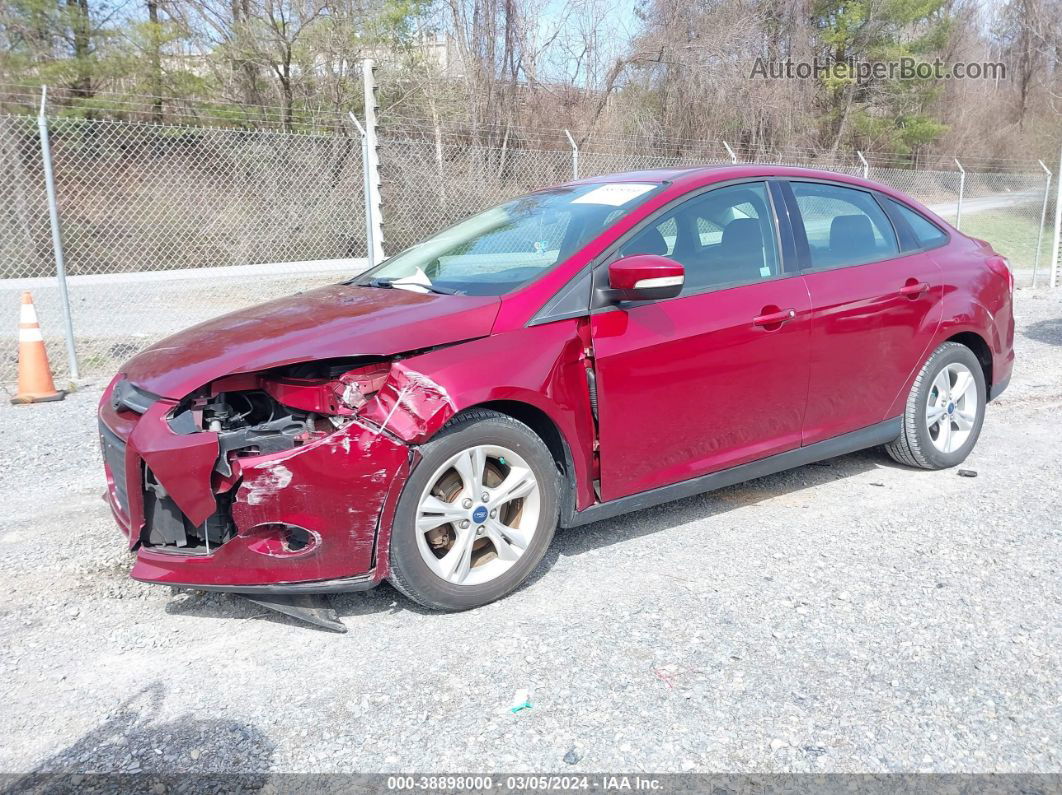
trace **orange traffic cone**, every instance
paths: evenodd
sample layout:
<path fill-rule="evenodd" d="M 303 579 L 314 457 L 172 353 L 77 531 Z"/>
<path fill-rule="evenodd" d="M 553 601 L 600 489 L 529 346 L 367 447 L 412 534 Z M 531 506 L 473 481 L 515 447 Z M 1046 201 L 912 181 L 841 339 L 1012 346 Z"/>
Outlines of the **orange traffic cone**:
<path fill-rule="evenodd" d="M 31 294 L 28 290 L 22 294 L 19 322 L 19 351 L 18 392 L 11 402 L 17 404 L 63 400 L 66 393 L 55 388 L 46 351 Z"/>

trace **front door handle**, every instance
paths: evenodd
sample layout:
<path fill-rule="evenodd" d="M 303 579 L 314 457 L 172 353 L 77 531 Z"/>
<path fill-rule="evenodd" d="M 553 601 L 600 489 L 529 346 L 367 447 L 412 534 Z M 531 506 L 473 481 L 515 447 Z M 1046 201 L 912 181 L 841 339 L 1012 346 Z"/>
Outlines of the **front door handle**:
<path fill-rule="evenodd" d="M 753 319 L 753 324 L 762 327 L 778 327 L 786 322 L 795 318 L 796 314 L 795 309 L 787 309 L 760 315 Z"/>
<path fill-rule="evenodd" d="M 899 291 L 901 295 L 913 299 L 919 297 L 929 290 L 930 285 L 925 282 L 917 282 L 910 278 L 908 281 Z"/>

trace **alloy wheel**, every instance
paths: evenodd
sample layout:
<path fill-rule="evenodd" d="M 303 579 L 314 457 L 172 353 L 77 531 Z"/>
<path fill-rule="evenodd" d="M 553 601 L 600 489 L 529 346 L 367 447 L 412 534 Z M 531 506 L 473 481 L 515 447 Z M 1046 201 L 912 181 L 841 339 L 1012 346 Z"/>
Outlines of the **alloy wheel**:
<path fill-rule="evenodd" d="M 478 445 L 461 451 L 439 466 L 429 479 L 418 503 L 416 519 L 416 540 L 422 559 L 437 576 L 455 585 L 479 585 L 495 579 L 509 569 L 526 551 L 537 529 L 541 503 L 540 485 L 531 468 L 521 456 L 507 448 L 495 445 Z"/>
<path fill-rule="evenodd" d="M 966 365 L 956 362 L 945 366 L 933 380 L 926 406 L 926 424 L 932 443 L 940 452 L 951 453 L 962 447 L 969 438 L 977 420 L 978 402 L 977 385 L 973 374 Z"/>

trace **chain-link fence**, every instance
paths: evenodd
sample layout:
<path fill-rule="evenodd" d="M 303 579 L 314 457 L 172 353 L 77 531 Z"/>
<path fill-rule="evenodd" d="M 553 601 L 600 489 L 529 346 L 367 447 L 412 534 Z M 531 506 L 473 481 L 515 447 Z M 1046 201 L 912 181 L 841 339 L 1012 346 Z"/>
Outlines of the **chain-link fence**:
<path fill-rule="evenodd" d="M 235 309 L 329 281 L 364 267 L 366 230 L 362 198 L 362 150 L 359 136 L 315 135 L 71 119 L 49 120 L 50 143 L 72 315 L 82 375 L 106 374 L 138 350 L 179 329 Z M 59 373 L 70 372 L 61 338 L 62 328 L 37 119 L 0 116 L 0 190 L 6 194 L 0 224 L 0 284 L 7 307 L 15 306 L 20 290 L 32 290 L 54 368 Z M 0 381 L 11 382 L 16 372 L 16 346 L 6 345 L 0 365 Z"/>
<path fill-rule="evenodd" d="M 428 141 L 384 138 L 379 143 L 381 194 L 384 204 L 384 239 L 387 253 L 394 253 L 472 213 L 485 209 L 506 199 L 546 186 L 571 180 L 573 175 L 571 154 L 564 151 L 537 151 L 473 146 L 452 142 L 436 143 Z"/>
<path fill-rule="evenodd" d="M 48 120 L 56 195 L 80 374 L 104 377 L 131 355 L 168 334 L 221 313 L 331 281 L 363 269 L 367 263 L 362 142 L 357 132 L 307 134 L 61 118 Z M 413 137 L 391 133 L 378 139 L 384 248 L 392 254 L 462 218 L 513 196 L 578 176 L 731 161 L 732 153 L 711 141 L 683 156 L 635 150 L 609 151 L 597 145 L 586 150 L 483 146 L 455 137 Z M 0 115 L 0 293 L 12 316 L 0 362 L 0 383 L 14 381 L 17 365 L 15 309 L 20 291 L 32 290 L 56 374 L 69 374 L 37 118 Z M 916 197 L 953 223 L 960 211 L 963 231 L 988 240 L 1011 259 L 1022 281 L 1029 282 L 1040 239 L 1040 283 L 1050 279 L 1052 230 L 1041 228 L 1047 176 L 1043 173 L 1009 174 L 869 168 L 868 175 Z M 781 157 L 774 162 L 823 167 L 850 174 L 864 174 L 864 165 Z"/>
<path fill-rule="evenodd" d="M 709 150 L 699 157 L 592 151 L 505 149 L 423 139 L 399 138 L 380 140 L 380 152 L 385 248 L 392 254 L 466 216 L 507 198 L 547 185 L 571 179 L 573 175 L 588 176 L 626 171 L 733 162 L 723 151 Z M 821 168 L 883 182 L 916 198 L 951 223 L 958 221 L 963 232 L 991 241 L 999 251 L 1009 257 L 1021 284 L 1030 284 L 1036 262 L 1036 245 L 1040 241 L 1040 284 L 1049 281 L 1051 229 L 1040 227 L 1048 176 L 1043 171 L 1026 173 L 990 173 L 888 168 L 782 157 L 770 160 L 778 164 Z M 1050 228 L 1051 202 L 1046 226 Z"/>

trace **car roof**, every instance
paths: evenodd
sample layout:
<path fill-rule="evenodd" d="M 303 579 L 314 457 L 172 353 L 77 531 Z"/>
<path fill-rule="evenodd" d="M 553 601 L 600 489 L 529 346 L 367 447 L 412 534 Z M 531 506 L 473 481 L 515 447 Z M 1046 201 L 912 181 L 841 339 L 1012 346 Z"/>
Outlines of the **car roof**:
<path fill-rule="evenodd" d="M 725 166 L 695 166 L 691 167 L 683 167 L 648 169 L 635 171 L 610 173 L 581 179 L 568 184 L 588 184 L 630 182 L 657 182 L 672 181 L 680 177 L 701 172 L 706 173 Z"/>
<path fill-rule="evenodd" d="M 672 187 L 682 191 L 693 189 L 716 182 L 756 177 L 800 178 L 831 181 L 877 191 L 907 204 L 938 221 L 952 227 L 931 210 L 912 197 L 884 183 L 870 181 L 854 174 L 838 171 L 764 163 L 745 163 L 741 164 L 721 164 L 655 169 L 601 175 L 567 183 L 573 185 L 615 182 L 643 182 L 670 183 Z M 851 171 L 859 171 L 858 167 L 851 167 Z"/>

